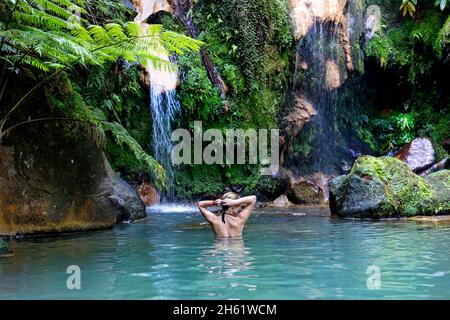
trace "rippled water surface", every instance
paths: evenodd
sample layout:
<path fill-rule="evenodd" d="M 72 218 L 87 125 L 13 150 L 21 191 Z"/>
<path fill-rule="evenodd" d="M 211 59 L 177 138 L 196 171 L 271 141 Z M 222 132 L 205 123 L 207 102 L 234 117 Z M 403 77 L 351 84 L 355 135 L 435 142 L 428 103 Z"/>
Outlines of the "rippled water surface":
<path fill-rule="evenodd" d="M 139 223 L 118 225 L 115 229 L 62 237 L 16 241 L 8 243 L 15 252 L 13 257 L 0 259 L 0 299 L 235 299 L 360 299 L 373 298 L 390 299 L 429 298 L 450 299 L 450 227 L 445 224 L 427 224 L 403 221 L 363 221 L 332 219 L 327 216 L 326 210 L 306 208 L 286 210 L 257 210 L 248 223 L 242 240 L 219 241 L 214 239 L 208 226 L 201 225 L 202 219 L 198 212 L 187 209 L 166 207 L 161 210 L 149 213 L 149 217 Z M 67 290 L 66 285 L 68 265 L 78 265 L 81 269 L 81 290 Z M 369 278 L 372 271 L 380 268 L 380 289 L 368 289 L 377 285 L 376 273 Z"/>

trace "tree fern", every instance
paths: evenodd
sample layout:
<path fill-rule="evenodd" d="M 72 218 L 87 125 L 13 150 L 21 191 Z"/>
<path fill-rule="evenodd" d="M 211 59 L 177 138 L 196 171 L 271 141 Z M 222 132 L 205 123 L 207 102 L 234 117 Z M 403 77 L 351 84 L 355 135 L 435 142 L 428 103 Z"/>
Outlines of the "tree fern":
<path fill-rule="evenodd" d="M 16 103 L 6 110 L 0 109 L 0 138 L 6 130 L 5 125 L 9 120 L 10 115 L 45 84 L 54 79 L 62 72 L 68 70 L 78 64 L 86 66 L 91 65 L 101 65 L 110 61 L 116 61 L 120 56 L 131 62 L 138 62 L 144 64 L 151 64 L 159 68 L 173 68 L 173 64 L 159 57 L 170 54 L 182 54 L 186 52 L 199 50 L 201 42 L 176 33 L 164 31 L 160 25 L 153 25 L 143 28 L 135 22 L 120 23 L 110 23 L 103 25 L 88 25 L 83 0 L 0 0 L 0 49 L 3 66 L 0 81 L 0 103 L 8 81 L 7 70 L 18 72 L 27 68 L 39 72 L 44 72 L 49 75 L 41 82 L 37 84 Z M 83 119 L 112 134 L 117 143 L 130 149 L 138 160 L 147 165 L 158 185 L 164 186 L 164 170 L 152 157 L 145 153 L 136 141 L 129 135 L 124 127 L 118 122 L 109 122 L 101 116 L 102 112 L 97 108 L 87 107 L 82 110 L 71 110 L 69 114 Z"/>

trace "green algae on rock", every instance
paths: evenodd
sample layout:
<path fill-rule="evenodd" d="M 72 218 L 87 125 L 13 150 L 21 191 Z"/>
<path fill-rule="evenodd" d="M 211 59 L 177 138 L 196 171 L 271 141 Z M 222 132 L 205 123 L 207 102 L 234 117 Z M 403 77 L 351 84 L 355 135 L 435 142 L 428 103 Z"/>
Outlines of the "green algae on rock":
<path fill-rule="evenodd" d="M 444 170 L 431 174 L 427 178 L 423 178 L 413 173 L 407 165 L 400 160 L 390 157 L 381 157 L 363 156 L 358 159 L 348 175 L 335 178 L 330 183 L 330 208 L 333 214 L 343 217 L 378 218 L 383 218 L 422 215 L 431 215 L 448 214 L 450 207 L 449 176 L 449 170 Z"/>

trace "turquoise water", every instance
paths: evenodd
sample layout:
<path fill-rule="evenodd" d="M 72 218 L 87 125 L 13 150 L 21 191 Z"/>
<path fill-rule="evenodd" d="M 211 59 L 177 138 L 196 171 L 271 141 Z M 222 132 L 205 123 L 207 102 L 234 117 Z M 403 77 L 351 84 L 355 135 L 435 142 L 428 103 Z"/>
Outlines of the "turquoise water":
<path fill-rule="evenodd" d="M 327 216 L 326 210 L 306 208 L 286 210 L 257 210 L 249 221 L 242 240 L 218 241 L 214 239 L 208 226 L 200 225 L 201 217 L 196 211 L 173 210 L 169 209 L 162 212 L 153 212 L 143 221 L 132 224 L 122 224 L 113 229 L 70 236 L 9 242 L 15 253 L 14 257 L 0 259 L 0 299 L 253 299 L 365 299 L 369 298 L 392 299 L 450 299 L 450 226 L 401 221 L 363 221 L 334 219 Z M 81 270 L 81 290 L 67 290 L 66 284 L 68 265 L 78 265 Z M 369 266 L 380 269 L 379 289 L 369 289 L 367 283 Z"/>

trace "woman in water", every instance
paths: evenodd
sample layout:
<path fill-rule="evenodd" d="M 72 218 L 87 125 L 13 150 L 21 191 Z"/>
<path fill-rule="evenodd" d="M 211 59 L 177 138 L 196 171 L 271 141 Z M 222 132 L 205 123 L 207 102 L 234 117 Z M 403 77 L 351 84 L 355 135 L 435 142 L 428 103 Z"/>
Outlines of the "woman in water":
<path fill-rule="evenodd" d="M 253 195 L 241 198 L 235 193 L 231 192 L 226 192 L 220 199 L 201 201 L 198 203 L 198 207 L 202 215 L 211 226 L 217 238 L 226 238 L 241 237 L 245 223 L 251 215 L 256 203 L 256 196 Z M 218 216 L 207 209 L 207 208 L 213 206 L 222 206 L 222 215 Z"/>

